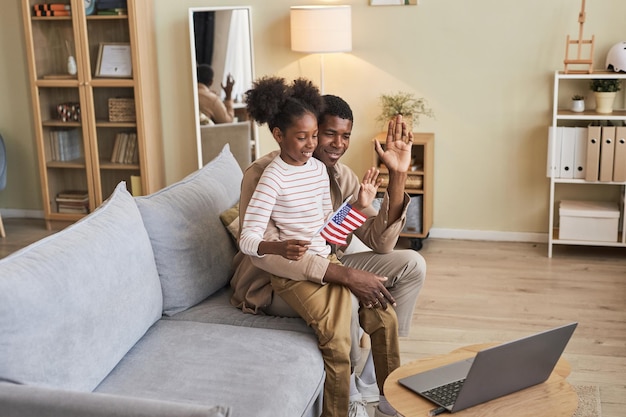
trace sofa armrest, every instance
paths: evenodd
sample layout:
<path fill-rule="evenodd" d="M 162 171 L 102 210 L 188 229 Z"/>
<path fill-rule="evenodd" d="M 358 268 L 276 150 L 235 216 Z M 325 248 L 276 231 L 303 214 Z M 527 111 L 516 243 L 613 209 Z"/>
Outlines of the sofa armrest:
<path fill-rule="evenodd" d="M 169 417 L 173 416 L 182 417 L 229 417 L 231 413 L 229 407 L 221 406 L 205 406 L 104 394 L 63 390 L 59 389 L 4 383 L 0 383 L 0 409 L 3 417 L 86 417 Z"/>

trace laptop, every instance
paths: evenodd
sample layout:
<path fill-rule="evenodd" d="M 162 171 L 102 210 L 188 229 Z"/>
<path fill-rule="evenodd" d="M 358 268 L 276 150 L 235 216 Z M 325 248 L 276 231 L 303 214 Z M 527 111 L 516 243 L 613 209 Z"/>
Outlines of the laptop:
<path fill-rule="evenodd" d="M 526 388 L 543 382 L 548 379 L 566 346 L 578 323 L 574 322 L 569 324 L 479 351 L 474 357 L 413 375 L 397 380 L 400 384 L 440 406 L 440 411 L 456 412 Z"/>

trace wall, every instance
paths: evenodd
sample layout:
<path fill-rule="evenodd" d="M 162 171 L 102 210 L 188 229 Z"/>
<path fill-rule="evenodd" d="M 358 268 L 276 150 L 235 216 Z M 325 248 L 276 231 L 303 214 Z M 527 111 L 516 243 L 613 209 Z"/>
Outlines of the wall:
<path fill-rule="evenodd" d="M 568 0 L 491 1 L 420 0 L 420 6 L 370 7 L 367 0 L 341 1 L 352 6 L 353 22 L 353 52 L 346 54 L 325 55 L 325 92 L 339 95 L 351 102 L 356 118 L 350 150 L 343 160 L 361 174 L 371 163 L 371 137 L 382 128 L 375 122 L 378 111 L 378 97 L 382 93 L 406 90 L 427 98 L 436 113 L 436 120 L 424 119 L 415 130 L 435 132 L 435 228 L 463 231 L 511 232 L 528 234 L 545 233 L 547 229 L 548 182 L 545 177 L 546 133 L 550 122 L 553 71 L 563 67 L 566 34 L 577 37 L 580 2 Z M 174 182 L 193 170 L 196 164 L 187 8 L 191 7 L 231 5 L 232 1 L 203 0 L 155 0 L 157 38 L 167 183 Z M 0 130 L 9 142 L 11 157 L 20 163 L 10 166 L 9 186 L 0 195 L 0 207 L 36 210 L 40 208 L 29 100 L 19 4 L 5 6 L 0 22 L 0 53 L 15 58 L 0 65 L 0 85 L 10 99 L 0 103 Z M 289 78 L 304 76 L 319 81 L 319 58 L 291 52 L 289 46 L 289 7 L 293 5 L 323 3 L 319 1 L 251 0 L 236 3 L 252 5 L 256 76 L 275 74 Z M 588 3 L 584 37 L 596 35 L 596 67 L 603 66 L 607 51 L 613 44 L 626 39 L 623 22 L 626 11 L 626 2 L 597 0 Z M 275 145 L 263 125 L 260 130 L 262 153 L 274 149 Z"/>

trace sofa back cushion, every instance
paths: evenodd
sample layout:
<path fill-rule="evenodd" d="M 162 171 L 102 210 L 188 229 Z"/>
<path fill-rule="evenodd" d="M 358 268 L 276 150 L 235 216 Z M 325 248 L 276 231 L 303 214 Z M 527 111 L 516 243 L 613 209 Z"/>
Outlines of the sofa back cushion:
<path fill-rule="evenodd" d="M 94 212 L 76 223 L 5 258 L 0 261 L 0 378 L 25 384 L 31 384 L 83 391 L 91 391 L 100 383 L 161 315 L 162 295 L 151 245 L 133 197 L 127 191 L 124 183 L 120 183 L 110 198 Z"/>
<path fill-rule="evenodd" d="M 220 214 L 238 201 L 243 174 L 227 144 L 218 156 L 199 170 L 189 175 L 182 180 L 148 196 L 137 197 L 136 201 L 142 216 L 151 241 L 163 292 L 163 314 L 173 315 L 198 303 L 227 284 L 232 274 L 232 260 L 235 254 L 235 247 L 220 220 Z"/>

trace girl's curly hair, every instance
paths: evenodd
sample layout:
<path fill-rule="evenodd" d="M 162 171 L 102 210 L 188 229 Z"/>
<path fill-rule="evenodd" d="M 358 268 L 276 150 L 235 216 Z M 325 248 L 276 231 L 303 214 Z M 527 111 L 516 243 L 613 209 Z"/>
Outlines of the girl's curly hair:
<path fill-rule="evenodd" d="M 317 119 L 324 106 L 324 102 L 319 90 L 311 81 L 301 78 L 294 80 L 292 84 L 288 85 L 283 77 L 267 76 L 254 81 L 252 88 L 245 93 L 245 98 L 248 114 L 260 124 L 267 123 L 271 132 L 276 126 L 283 132 L 298 118 L 307 113 L 311 113 Z"/>

